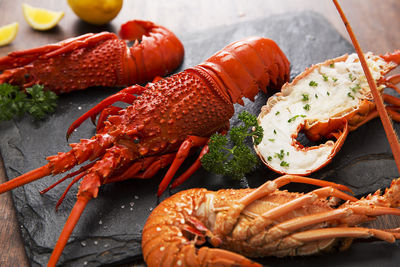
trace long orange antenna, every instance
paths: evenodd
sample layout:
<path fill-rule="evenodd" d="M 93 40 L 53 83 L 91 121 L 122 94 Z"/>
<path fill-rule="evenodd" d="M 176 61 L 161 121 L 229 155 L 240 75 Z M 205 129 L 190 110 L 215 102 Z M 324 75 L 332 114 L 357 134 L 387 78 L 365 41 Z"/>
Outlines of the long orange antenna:
<path fill-rule="evenodd" d="M 47 267 L 55 267 L 59 258 L 61 255 L 65 247 L 72 232 L 87 204 L 92 198 L 83 196 L 78 197 L 77 201 L 75 204 L 67 220 L 54 249 L 49 260 Z"/>
<path fill-rule="evenodd" d="M 50 175 L 51 173 L 50 165 L 48 164 L 41 167 L 31 171 L 13 179 L 6 182 L 2 184 L 0 184 L 0 194 L 11 190 L 15 188 L 44 177 Z"/>
<path fill-rule="evenodd" d="M 349 23 L 337 0 L 333 0 L 336 7 L 348 32 L 352 42 L 360 60 L 363 69 L 365 74 L 375 102 L 376 106 L 378 112 L 384 128 L 387 137 L 399 172 L 400 174 L 400 145 L 392 124 L 384 105 L 383 101 L 378 91 L 374 80 L 369 69 L 363 53 L 361 48 Z"/>

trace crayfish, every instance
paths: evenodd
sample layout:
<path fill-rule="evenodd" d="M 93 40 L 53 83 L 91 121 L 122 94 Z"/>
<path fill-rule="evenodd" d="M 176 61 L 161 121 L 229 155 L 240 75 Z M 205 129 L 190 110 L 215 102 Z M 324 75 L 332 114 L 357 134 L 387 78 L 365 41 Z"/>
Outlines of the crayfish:
<path fill-rule="evenodd" d="M 115 34 L 110 32 L 90 33 L 56 43 L 21 51 L 10 52 L 7 56 L 0 58 L 0 83 L 8 83 L 26 88 L 36 84 L 44 85 L 45 89 L 53 91 L 58 94 L 95 86 L 126 86 L 134 84 L 147 82 L 158 76 L 164 76 L 169 74 L 181 64 L 184 54 L 183 46 L 177 37 L 166 28 L 149 21 L 133 20 L 122 25 L 119 34 L 121 39 Z M 126 41 L 134 41 L 131 47 L 127 46 Z"/>
<path fill-rule="evenodd" d="M 142 235 L 142 247 L 144 259 L 149 267 L 162 266 L 262 266 L 244 257 L 285 256 L 309 255 L 331 250 L 337 246 L 343 249 L 348 248 L 354 238 L 376 238 L 390 242 L 400 238 L 399 228 L 382 230 L 359 227 L 361 223 L 372 220 L 377 216 L 386 214 L 400 215 L 400 191 L 400 179 L 395 179 L 383 195 L 379 191 L 360 199 L 358 199 L 341 191 L 351 191 L 345 186 L 326 181 L 293 175 L 286 175 L 265 183 L 256 189 L 225 189 L 214 192 L 201 188 L 182 191 L 166 199 L 153 210 L 144 227 Z M 291 183 L 304 183 L 323 187 L 307 193 L 298 193 L 279 190 L 282 186 Z M 214 248 L 205 247 L 206 240 Z M 339 200 L 347 201 L 341 205 L 338 205 Z"/>
<path fill-rule="evenodd" d="M 260 90 L 266 92 L 267 88 L 277 91 L 289 78 L 289 61 L 274 41 L 264 38 L 252 37 L 231 44 L 201 64 L 169 77 L 143 86 L 135 85 L 122 90 L 116 94 L 106 98 L 76 121 L 68 131 L 67 136 L 83 121 L 100 113 L 96 134 L 90 139 L 84 139 L 79 143 L 71 144 L 72 150 L 47 158 L 49 163 L 0 185 L 0 194 L 14 188 L 49 175 L 53 175 L 65 172 L 77 165 L 89 160 L 94 161 L 65 177 L 75 176 L 70 185 L 81 180 L 76 202 L 50 258 L 48 266 L 55 266 L 73 229 L 90 199 L 97 197 L 100 185 L 133 178 L 150 178 L 162 168 L 171 165 L 160 185 L 158 191 L 158 196 L 165 190 L 179 167 L 194 147 L 204 146 L 197 161 L 176 180 L 182 182 L 200 167 L 200 159 L 207 151 L 207 143 L 211 134 L 229 129 L 229 120 L 234 114 L 233 103 L 243 103 L 242 96 L 253 100 Z M 113 105 L 118 100 L 131 104 L 124 109 Z"/>

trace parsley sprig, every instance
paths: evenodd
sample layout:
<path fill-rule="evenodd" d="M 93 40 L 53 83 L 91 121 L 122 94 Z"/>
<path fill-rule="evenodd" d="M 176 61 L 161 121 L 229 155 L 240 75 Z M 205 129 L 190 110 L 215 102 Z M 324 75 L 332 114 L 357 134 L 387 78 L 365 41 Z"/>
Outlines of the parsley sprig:
<path fill-rule="evenodd" d="M 244 124 L 236 127 L 232 127 L 229 133 L 230 141 L 229 143 L 228 137 L 220 134 L 215 134 L 211 136 L 209 144 L 209 152 L 202 157 L 201 162 L 203 167 L 208 171 L 226 176 L 230 176 L 235 179 L 240 179 L 247 173 L 251 171 L 258 161 L 256 156 L 249 147 L 245 144 L 245 140 L 249 137 L 253 137 L 254 144 L 259 145 L 263 137 L 263 128 L 259 126 L 256 117 L 245 111 L 240 113 L 238 117 Z"/>
<path fill-rule="evenodd" d="M 0 121 L 4 121 L 13 119 L 15 117 L 21 117 L 23 114 L 28 113 L 35 119 L 38 120 L 45 118 L 49 114 L 54 112 L 57 105 L 56 101 L 58 97 L 54 92 L 48 91 L 43 91 L 43 86 L 39 85 L 35 85 L 29 88 L 27 88 L 25 92 L 21 90 L 18 86 L 15 86 L 5 83 L 0 84 Z"/>

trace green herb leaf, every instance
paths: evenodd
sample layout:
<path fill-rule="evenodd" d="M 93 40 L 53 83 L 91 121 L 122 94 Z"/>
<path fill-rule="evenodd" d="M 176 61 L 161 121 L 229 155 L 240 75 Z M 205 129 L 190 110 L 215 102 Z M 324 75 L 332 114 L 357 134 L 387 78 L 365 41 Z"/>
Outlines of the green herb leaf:
<path fill-rule="evenodd" d="M 310 81 L 309 86 L 315 87 L 318 86 L 318 83 L 314 81 Z"/>
<path fill-rule="evenodd" d="M 240 179 L 247 173 L 251 171 L 258 161 L 256 156 L 252 151 L 245 143 L 246 137 L 253 137 L 254 144 L 259 144 L 263 137 L 263 128 L 258 125 L 256 117 L 248 112 L 241 112 L 238 117 L 244 124 L 236 127 L 232 127 L 229 133 L 230 140 L 233 147 L 231 148 L 228 147 L 229 142 L 228 137 L 220 134 L 215 134 L 211 136 L 209 144 L 209 152 L 202 157 L 201 162 L 204 168 L 209 171 L 214 173 L 232 177 L 235 179 Z"/>
<path fill-rule="evenodd" d="M 307 94 L 302 94 L 302 98 L 303 96 L 302 101 L 309 101 L 309 95 Z"/>
<path fill-rule="evenodd" d="M 285 162 L 287 161 L 282 161 L 280 164 L 280 166 L 285 167 L 289 167 L 289 163 Z"/>
<path fill-rule="evenodd" d="M 305 104 L 307 105 L 303 106 L 303 109 L 309 111 L 310 109 L 310 105 L 309 104 Z"/>
<path fill-rule="evenodd" d="M 26 93 L 17 86 L 15 86 L 5 83 L 2 84 L 0 84 L 0 121 L 13 119 L 15 117 L 20 117 L 27 112 L 32 115 L 36 119 L 40 119 L 44 118 L 48 114 L 54 112 L 56 105 L 57 95 L 50 91 L 44 91 L 43 86 L 37 85 L 26 89 Z"/>
<path fill-rule="evenodd" d="M 275 153 L 274 156 L 275 157 L 279 158 L 281 161 L 283 159 L 285 154 L 284 155 L 284 150 L 282 149 L 281 148 L 280 153 Z"/>
<path fill-rule="evenodd" d="M 328 76 L 326 74 L 322 74 L 323 79 L 324 81 L 328 81 Z"/>
<path fill-rule="evenodd" d="M 57 105 L 56 101 L 58 97 L 54 92 L 50 91 L 44 91 L 43 86 L 39 85 L 35 85 L 32 87 L 26 89 L 27 93 L 31 96 L 30 101 L 27 102 L 27 112 L 32 115 L 35 119 L 40 120 L 38 119 L 43 119 L 46 115 L 54 112 Z"/>

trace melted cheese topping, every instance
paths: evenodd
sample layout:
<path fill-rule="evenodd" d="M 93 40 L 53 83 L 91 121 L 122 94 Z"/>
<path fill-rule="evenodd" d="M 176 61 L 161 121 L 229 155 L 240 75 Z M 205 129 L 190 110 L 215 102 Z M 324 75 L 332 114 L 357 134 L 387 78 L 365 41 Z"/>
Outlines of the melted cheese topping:
<path fill-rule="evenodd" d="M 345 61 L 326 63 L 317 66 L 309 73 L 303 77 L 284 87 L 281 94 L 277 94 L 268 101 L 266 108 L 267 112 L 261 113 L 258 119 L 264 130 L 264 136 L 262 142 L 256 148 L 266 164 L 278 172 L 294 174 L 305 174 L 317 169 L 333 157 L 334 141 L 328 141 L 324 144 L 308 148 L 302 148 L 295 146 L 292 136 L 297 134 L 301 125 L 310 124 L 316 121 L 324 121 L 334 117 L 340 117 L 358 108 L 362 99 L 371 99 L 371 93 L 360 63 L 356 54 L 351 54 Z M 368 53 L 366 58 L 374 80 L 380 79 L 386 70 L 388 64 L 381 58 Z M 383 86 L 377 87 L 380 91 Z"/>

